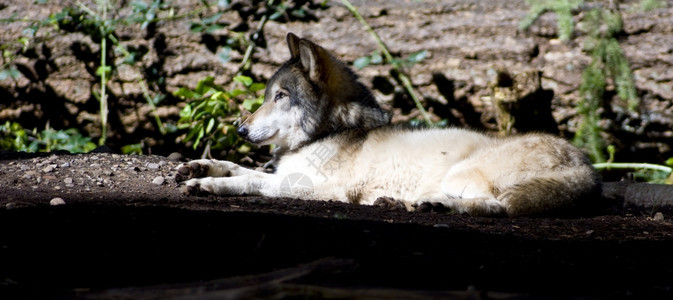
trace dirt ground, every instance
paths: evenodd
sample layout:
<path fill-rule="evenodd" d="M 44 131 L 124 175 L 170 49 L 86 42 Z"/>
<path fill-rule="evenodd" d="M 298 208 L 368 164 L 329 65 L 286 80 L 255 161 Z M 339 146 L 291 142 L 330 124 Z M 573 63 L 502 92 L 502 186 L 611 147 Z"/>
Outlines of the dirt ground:
<path fill-rule="evenodd" d="M 549 298 L 596 299 L 630 297 L 670 297 L 673 291 L 673 226 L 670 207 L 623 208 L 615 201 L 603 211 L 588 216 L 569 218 L 478 218 L 446 212 L 406 212 L 344 203 L 246 197 L 187 196 L 182 194 L 174 180 L 173 168 L 180 163 L 180 157 L 121 155 L 107 153 L 39 155 L 3 152 L 0 156 L 0 256 L 3 260 L 0 276 L 0 294 L 23 298 L 161 299 L 172 298 L 280 298 L 529 299 Z"/>

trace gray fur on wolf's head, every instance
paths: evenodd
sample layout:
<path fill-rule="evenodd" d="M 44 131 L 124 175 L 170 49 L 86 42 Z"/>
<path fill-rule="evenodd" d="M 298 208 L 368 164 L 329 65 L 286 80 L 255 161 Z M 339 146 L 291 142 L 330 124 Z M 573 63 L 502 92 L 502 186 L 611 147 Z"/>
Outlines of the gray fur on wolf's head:
<path fill-rule="evenodd" d="M 291 58 L 277 70 L 267 84 L 264 103 L 257 111 L 243 122 L 237 131 L 241 136 L 254 143 L 262 145 L 275 144 L 286 151 L 295 149 L 336 132 L 352 129 L 367 130 L 390 123 L 390 115 L 379 106 L 370 90 L 358 81 L 358 77 L 347 65 L 340 61 L 319 45 L 288 32 L 287 40 Z"/>

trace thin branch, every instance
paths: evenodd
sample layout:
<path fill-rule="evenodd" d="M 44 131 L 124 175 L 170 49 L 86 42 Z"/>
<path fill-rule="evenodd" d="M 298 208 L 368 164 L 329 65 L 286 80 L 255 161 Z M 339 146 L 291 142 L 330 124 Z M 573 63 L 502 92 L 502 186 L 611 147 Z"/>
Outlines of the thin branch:
<path fill-rule="evenodd" d="M 606 163 L 599 163 L 593 164 L 594 168 L 601 170 L 604 169 L 645 169 L 661 171 L 670 174 L 673 172 L 673 168 L 661 165 L 646 163 L 619 163 L 610 162 Z"/>
<path fill-rule="evenodd" d="M 375 40 L 387 61 L 391 63 L 392 67 L 397 71 L 397 75 L 405 89 L 412 99 L 428 125 L 432 125 L 433 124 L 429 115 L 421 103 L 413 88 L 412 82 L 408 77 L 399 63 L 395 62 L 393 57 L 385 44 L 380 37 L 368 23 L 359 13 L 357 9 L 347 0 L 342 0 L 342 2 L 346 7 L 360 22 Z"/>
<path fill-rule="evenodd" d="M 166 135 L 166 129 L 158 114 L 157 108 L 152 99 L 149 93 L 149 90 L 145 81 L 139 71 L 135 70 L 135 74 L 137 79 L 138 85 L 139 83 L 144 97 L 151 109 L 160 132 L 162 135 Z M 122 52 L 123 55 L 128 56 L 132 54 L 117 40 L 118 39 L 111 34 L 107 36 L 114 44 L 118 50 Z"/>
<path fill-rule="evenodd" d="M 104 23 L 99 27 L 101 34 L 101 70 L 100 74 L 101 78 L 100 110 L 101 124 L 101 136 L 99 140 L 99 145 L 104 145 L 106 141 L 107 133 L 107 128 L 108 106 L 106 90 L 107 79 L 106 75 L 107 65 L 106 61 L 107 47 L 107 43 L 106 28 Z M 105 22 L 107 15 L 107 1 L 103 1 L 102 8 L 102 18 L 103 22 Z M 77 3 L 81 4 L 80 2 Z"/>
<path fill-rule="evenodd" d="M 242 61 L 240 65 L 238 75 L 245 71 L 250 69 L 252 62 L 252 56 L 253 52 L 256 47 L 256 43 L 255 41 L 261 33 L 268 19 L 267 15 L 263 15 L 258 26 L 256 30 L 251 37 L 250 42 L 247 48 Z"/>

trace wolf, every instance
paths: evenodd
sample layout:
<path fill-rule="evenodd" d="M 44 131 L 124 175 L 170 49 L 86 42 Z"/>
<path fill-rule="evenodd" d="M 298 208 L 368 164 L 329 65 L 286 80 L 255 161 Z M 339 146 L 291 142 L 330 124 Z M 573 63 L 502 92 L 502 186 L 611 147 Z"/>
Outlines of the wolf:
<path fill-rule="evenodd" d="M 376 101 L 370 90 L 358 80 L 358 76 L 345 64 L 319 45 L 290 33 L 286 37 L 291 58 L 268 80 L 264 103 L 256 112 L 242 122 L 236 132 L 250 142 L 260 145 L 276 144 L 272 162 L 276 172 L 268 173 L 249 169 L 228 161 L 203 159 L 190 161 L 177 167 L 176 180 L 188 194 L 253 195 L 273 197 L 291 197 L 308 200 L 333 200 L 365 205 L 400 206 L 410 210 L 429 205 L 441 205 L 457 212 L 477 216 L 536 216 L 576 210 L 601 193 L 599 177 L 584 153 L 562 138 L 540 133 L 518 135 L 502 138 L 471 130 L 458 128 L 412 128 L 390 124 L 390 116 Z"/>

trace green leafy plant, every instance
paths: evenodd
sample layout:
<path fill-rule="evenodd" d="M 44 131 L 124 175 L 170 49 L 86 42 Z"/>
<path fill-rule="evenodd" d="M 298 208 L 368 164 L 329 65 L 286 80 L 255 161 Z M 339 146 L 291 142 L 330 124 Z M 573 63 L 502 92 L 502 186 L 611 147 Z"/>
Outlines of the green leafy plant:
<path fill-rule="evenodd" d="M 0 126 L 0 149 L 14 151 L 37 152 L 49 152 L 57 150 L 65 150 L 72 153 L 81 153 L 88 152 L 96 148 L 96 144 L 93 143 L 90 138 L 82 136 L 77 129 L 73 128 L 62 130 L 57 130 L 47 127 L 41 131 L 37 131 L 37 129 L 29 130 L 24 129 L 19 123 L 6 121 L 6 123 Z"/>
<path fill-rule="evenodd" d="M 10 79 L 15 80 L 22 77 L 21 73 L 17 68 L 15 64 L 15 60 L 20 53 L 24 53 L 29 48 L 38 28 L 49 23 L 43 20 L 29 20 L 24 18 L 18 19 L 16 14 L 6 19 L 0 19 L 0 23 L 24 22 L 28 22 L 30 25 L 23 30 L 21 36 L 12 41 L 0 44 L 0 51 L 2 51 L 2 63 L 0 66 L 0 81 Z"/>
<path fill-rule="evenodd" d="M 609 83 L 614 84 L 618 97 L 626 101 L 629 110 L 635 112 L 639 102 L 630 66 L 616 37 L 623 32 L 623 23 L 621 14 L 618 10 L 596 6 L 587 10 L 582 16 L 579 28 L 586 37 L 583 48 L 590 56 L 592 61 L 583 71 L 579 90 L 581 98 L 578 104 L 578 112 L 582 117 L 574 139 L 575 144 L 582 148 L 586 149 L 593 161 L 597 163 L 605 162 L 606 144 L 601 135 L 603 129 L 599 126 L 600 114 L 600 109 L 603 105 L 605 92 Z M 575 26 L 572 17 L 584 7 L 584 0 L 528 0 L 531 7 L 529 13 L 520 24 L 521 29 L 527 29 L 544 13 L 549 11 L 557 13 L 559 38 L 566 41 L 572 38 Z"/>
<path fill-rule="evenodd" d="M 200 146 L 204 146 L 202 157 L 212 157 L 210 150 L 234 149 L 236 153 L 245 155 L 252 148 L 237 136 L 235 124 L 244 112 L 254 112 L 263 102 L 263 96 L 260 92 L 265 89 L 265 85 L 261 83 L 256 83 L 249 77 L 240 75 L 233 78 L 233 88 L 228 90 L 216 84 L 211 76 L 200 80 L 195 89 L 181 88 L 173 94 L 188 102 L 180 113 L 180 119 L 178 123 L 178 129 L 187 130 L 183 142 L 192 144 L 192 148 L 196 149 Z"/>
<path fill-rule="evenodd" d="M 520 23 L 520 28 L 524 30 L 528 29 L 540 16 L 548 12 L 552 12 L 556 14 L 557 18 L 557 24 L 559 39 L 566 41 L 571 40 L 574 29 L 574 24 L 573 17 L 574 11 L 576 11 L 584 4 L 584 0 L 526 0 L 530 7 L 530 8 L 528 13 Z"/>
<path fill-rule="evenodd" d="M 583 48 L 591 58 L 591 63 L 583 70 L 579 90 L 581 98 L 578 104 L 578 112 L 582 117 L 574 139 L 576 145 L 586 150 L 593 162 L 595 168 L 600 170 L 619 169 L 632 169 L 634 178 L 657 183 L 673 183 L 672 165 L 673 159 L 667 161 L 668 166 L 645 163 L 613 163 L 615 150 L 614 146 L 606 145 L 599 122 L 601 118 L 600 111 L 604 104 L 605 93 L 610 83 L 614 86 L 617 96 L 625 102 L 628 111 L 635 113 L 639 104 L 638 97 L 629 63 L 619 43 L 618 36 L 623 33 L 623 23 L 622 16 L 614 2 L 609 2 L 609 7 L 605 7 L 601 4 L 585 5 L 585 0 L 528 0 L 530 11 L 520 24 L 520 28 L 526 30 L 544 13 L 553 12 L 557 15 L 559 39 L 566 41 L 572 39 L 575 28 L 574 15 L 582 12 L 578 28 L 585 36 Z M 643 0 L 640 4 L 640 10 L 654 9 L 663 5 L 659 0 Z M 607 151 L 609 159 L 604 158 Z"/>
<path fill-rule="evenodd" d="M 125 58 L 120 63 L 127 64 L 134 64 L 137 60 L 135 52 L 130 50 L 118 40 L 115 30 L 121 25 L 125 26 L 137 24 L 143 29 L 156 22 L 174 20 L 200 14 L 209 4 L 204 1 L 205 5 L 185 14 L 179 15 L 174 14 L 171 6 L 163 0 L 153 0 L 149 3 L 139 0 L 130 2 L 132 13 L 124 17 L 116 14 L 112 15 L 108 14 L 108 10 L 112 7 L 113 3 L 108 0 L 96 0 L 96 10 L 91 9 L 81 2 L 77 1 L 75 6 L 67 6 L 60 12 L 50 15 L 47 21 L 36 25 L 43 26 L 47 24 L 59 30 L 70 32 L 80 32 L 90 36 L 92 40 L 100 44 L 100 63 L 96 70 L 96 74 L 100 79 L 100 89 L 92 91 L 94 95 L 100 102 L 99 112 L 101 124 L 101 136 L 99 140 L 99 145 L 104 145 L 107 137 L 108 97 L 107 90 L 107 82 L 117 66 L 108 62 L 108 58 L 112 58 L 116 55 L 120 55 Z M 149 91 L 145 76 L 136 70 L 136 77 L 144 98 L 151 110 L 159 131 L 163 135 L 173 130 L 175 126 L 164 124 L 158 115 L 156 105 L 166 97 L 159 91 Z M 211 23 L 218 19 L 220 15 L 216 14 L 201 20 L 201 23 Z M 222 4 L 227 1 L 218 1 Z"/>

